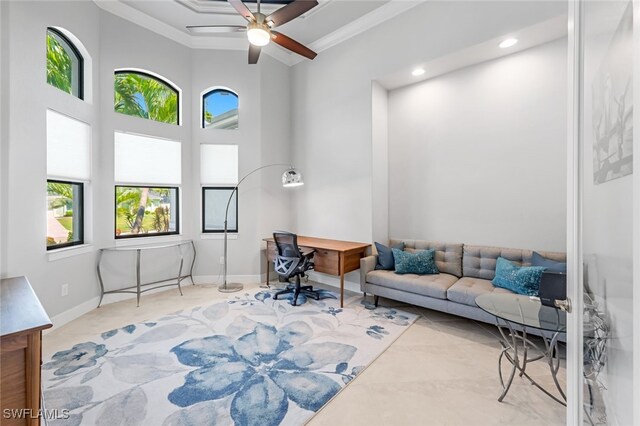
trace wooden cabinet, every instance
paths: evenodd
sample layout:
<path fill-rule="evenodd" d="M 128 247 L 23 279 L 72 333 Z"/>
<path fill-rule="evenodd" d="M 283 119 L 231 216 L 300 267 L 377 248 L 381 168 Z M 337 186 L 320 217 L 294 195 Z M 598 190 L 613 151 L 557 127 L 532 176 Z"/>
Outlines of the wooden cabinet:
<path fill-rule="evenodd" d="M 40 425 L 41 393 L 41 331 L 52 326 L 51 322 L 26 277 L 2 279 L 0 286 L 0 425 Z"/>

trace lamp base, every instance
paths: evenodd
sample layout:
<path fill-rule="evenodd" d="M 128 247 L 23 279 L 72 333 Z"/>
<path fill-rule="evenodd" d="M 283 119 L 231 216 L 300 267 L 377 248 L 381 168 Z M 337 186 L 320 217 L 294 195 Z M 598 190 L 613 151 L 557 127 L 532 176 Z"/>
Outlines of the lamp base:
<path fill-rule="evenodd" d="M 240 291 L 243 289 L 243 284 L 239 283 L 226 283 L 218 287 L 218 291 L 224 293 L 230 293 Z"/>

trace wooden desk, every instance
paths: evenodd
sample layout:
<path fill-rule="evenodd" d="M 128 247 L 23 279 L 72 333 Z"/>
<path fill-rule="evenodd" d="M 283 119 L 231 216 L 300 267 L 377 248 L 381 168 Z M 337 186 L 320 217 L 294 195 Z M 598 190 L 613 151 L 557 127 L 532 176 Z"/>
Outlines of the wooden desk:
<path fill-rule="evenodd" d="M 299 246 L 302 251 L 309 251 L 315 248 L 314 261 L 314 271 L 328 274 L 340 277 L 340 306 L 343 307 L 344 299 L 344 275 L 360 268 L 360 259 L 365 256 L 367 250 L 371 244 L 309 237 L 298 236 L 297 241 Z M 277 254 L 277 249 L 273 238 L 265 238 L 267 245 L 267 283 L 269 283 L 269 269 L 270 265 L 274 260 Z"/>
<path fill-rule="evenodd" d="M 0 417 L 0 425 L 40 425 L 38 414 L 40 409 L 41 355 L 41 331 L 52 326 L 51 322 L 26 277 L 8 278 L 1 281 L 0 316 L 0 361 L 2 368 L 0 375 L 0 404 L 2 409 L 25 410 L 16 418 L 5 418 L 4 411 Z"/>

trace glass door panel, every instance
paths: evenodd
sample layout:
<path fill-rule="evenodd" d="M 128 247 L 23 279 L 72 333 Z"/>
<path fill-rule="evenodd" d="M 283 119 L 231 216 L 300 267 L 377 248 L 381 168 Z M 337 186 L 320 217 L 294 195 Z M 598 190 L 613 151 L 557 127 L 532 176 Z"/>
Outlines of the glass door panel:
<path fill-rule="evenodd" d="M 582 72 L 580 80 L 579 175 L 581 193 L 578 208 L 582 218 L 581 223 L 582 282 L 583 304 L 577 304 L 583 317 L 581 337 L 582 357 L 581 375 L 583 379 L 582 402 L 584 425 L 633 425 L 633 221 L 633 84 L 638 84 L 633 79 L 633 4 L 629 1 L 583 1 L 581 7 L 581 15 L 578 35 L 582 49 Z"/>

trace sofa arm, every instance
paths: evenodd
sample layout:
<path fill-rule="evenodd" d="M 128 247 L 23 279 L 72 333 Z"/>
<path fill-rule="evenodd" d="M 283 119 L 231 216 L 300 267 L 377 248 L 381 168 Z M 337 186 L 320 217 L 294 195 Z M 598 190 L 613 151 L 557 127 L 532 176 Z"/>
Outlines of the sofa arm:
<path fill-rule="evenodd" d="M 370 255 L 360 259 L 360 283 L 361 291 L 366 292 L 366 274 L 374 270 L 377 260 L 377 255 Z"/>

